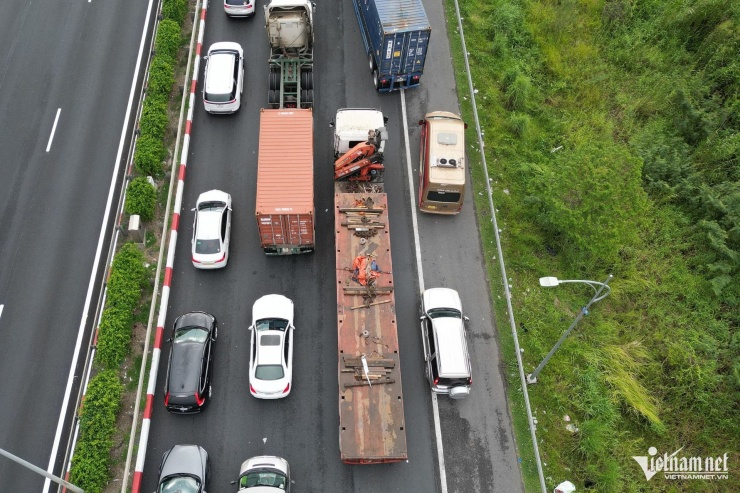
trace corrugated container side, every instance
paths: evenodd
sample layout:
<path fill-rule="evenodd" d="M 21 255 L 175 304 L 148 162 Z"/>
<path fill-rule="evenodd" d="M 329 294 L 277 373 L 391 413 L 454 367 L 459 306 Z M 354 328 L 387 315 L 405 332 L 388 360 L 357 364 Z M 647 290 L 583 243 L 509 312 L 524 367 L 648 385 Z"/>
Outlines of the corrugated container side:
<path fill-rule="evenodd" d="M 314 244 L 313 138 L 313 117 L 311 109 L 262 109 L 260 115 L 260 125 L 256 204 L 256 214 L 262 247 L 266 249 L 266 253 L 285 254 L 312 251 Z"/>

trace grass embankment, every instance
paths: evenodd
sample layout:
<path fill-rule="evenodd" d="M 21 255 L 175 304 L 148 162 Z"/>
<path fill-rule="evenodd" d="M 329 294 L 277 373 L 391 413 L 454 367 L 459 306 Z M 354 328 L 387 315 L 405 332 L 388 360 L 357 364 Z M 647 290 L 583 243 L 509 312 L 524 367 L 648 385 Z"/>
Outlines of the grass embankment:
<path fill-rule="evenodd" d="M 740 199 L 740 3 L 722 0 L 573 1 L 459 0 L 494 194 L 524 361 L 527 374 L 533 370 L 591 296 L 590 289 L 571 284 L 548 290 L 537 285 L 539 276 L 602 281 L 613 273 L 612 296 L 596 305 L 551 360 L 530 392 L 549 491 L 563 479 L 600 492 L 661 491 L 740 491 L 740 476 L 737 472 L 740 444 Z M 501 282 L 477 145 L 472 133 L 468 137 L 478 211 L 496 308 L 527 491 L 538 491 Z M 729 481 L 669 481 L 658 475 L 648 482 L 632 456 L 645 456 L 650 446 L 669 454 L 682 447 L 679 457 L 731 455 Z M 462 57 L 454 56 L 465 120 L 473 122 Z M 461 52 L 452 0 L 445 1 L 452 49 Z"/>

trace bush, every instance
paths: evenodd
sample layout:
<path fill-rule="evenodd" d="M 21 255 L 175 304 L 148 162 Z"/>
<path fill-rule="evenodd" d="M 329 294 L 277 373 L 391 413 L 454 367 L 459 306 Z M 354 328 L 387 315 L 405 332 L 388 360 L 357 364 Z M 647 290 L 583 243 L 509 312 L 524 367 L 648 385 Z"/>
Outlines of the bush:
<path fill-rule="evenodd" d="M 182 23 L 189 9 L 188 0 L 163 0 L 162 13 L 163 19 L 167 19 L 172 20 L 180 24 Z"/>
<path fill-rule="evenodd" d="M 162 55 L 170 57 L 172 59 L 176 59 L 181 43 L 181 29 L 179 24 L 173 20 L 165 19 L 159 23 L 157 35 L 155 42 L 155 49 L 157 58 Z"/>
<path fill-rule="evenodd" d="M 140 122 L 141 136 L 148 135 L 162 140 L 168 125 L 167 104 L 166 100 L 163 101 L 161 98 L 147 98 L 144 102 Z"/>
<path fill-rule="evenodd" d="M 128 354 L 133 322 L 133 316 L 130 311 L 114 307 L 109 307 L 104 312 L 101 318 L 98 337 L 96 361 L 101 364 L 103 368 L 112 370 L 118 368 Z"/>
<path fill-rule="evenodd" d="M 163 173 L 163 162 L 167 153 L 164 147 L 162 140 L 150 135 L 143 134 L 137 140 L 136 145 L 136 149 L 134 157 L 135 166 L 138 172 L 143 175 L 156 176 L 161 176 Z"/>
<path fill-rule="evenodd" d="M 152 98 L 168 100 L 172 87 L 175 82 L 174 75 L 174 65 L 171 59 L 166 56 L 157 55 L 153 59 L 150 68 L 147 90 L 147 98 Z"/>
<path fill-rule="evenodd" d="M 156 205 L 156 189 L 143 177 L 138 177 L 131 181 L 128 187 L 125 206 L 126 213 L 130 215 L 139 215 L 143 221 L 151 221 L 154 217 L 154 213 Z"/>
<path fill-rule="evenodd" d="M 122 391 L 122 386 L 118 379 L 114 370 L 107 370 L 98 374 L 90 380 L 83 405 L 80 412 L 80 431 L 70 472 L 70 482 L 90 493 L 102 492 L 109 480 L 109 458 L 112 445 L 112 437 L 115 432 L 116 415 L 120 406 L 120 399 Z"/>

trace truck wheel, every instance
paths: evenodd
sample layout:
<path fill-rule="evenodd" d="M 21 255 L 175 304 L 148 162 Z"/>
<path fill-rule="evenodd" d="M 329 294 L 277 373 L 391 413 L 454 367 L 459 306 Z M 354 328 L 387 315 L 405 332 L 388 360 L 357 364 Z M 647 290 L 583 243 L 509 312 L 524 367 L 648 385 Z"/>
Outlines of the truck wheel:
<path fill-rule="evenodd" d="M 379 90 L 379 85 L 378 74 L 377 70 L 373 70 L 373 79 L 374 85 L 376 90 Z"/>
<path fill-rule="evenodd" d="M 313 72 L 309 71 L 305 71 L 301 72 L 301 84 L 303 89 L 309 90 L 313 89 Z"/>
<path fill-rule="evenodd" d="M 279 90 L 280 86 L 280 74 L 279 70 L 273 69 L 270 72 L 269 85 L 269 89 L 272 90 Z"/>
<path fill-rule="evenodd" d="M 374 59 L 372 53 L 368 53 L 368 63 L 371 73 L 375 71 L 376 68 L 375 65 Z"/>
<path fill-rule="evenodd" d="M 311 89 L 307 91 L 307 93 L 306 102 L 313 103 L 314 100 L 313 95 L 313 90 Z"/>
<path fill-rule="evenodd" d="M 268 91 L 268 104 L 273 105 L 279 105 L 280 99 L 279 92 L 275 90 L 272 90 Z"/>

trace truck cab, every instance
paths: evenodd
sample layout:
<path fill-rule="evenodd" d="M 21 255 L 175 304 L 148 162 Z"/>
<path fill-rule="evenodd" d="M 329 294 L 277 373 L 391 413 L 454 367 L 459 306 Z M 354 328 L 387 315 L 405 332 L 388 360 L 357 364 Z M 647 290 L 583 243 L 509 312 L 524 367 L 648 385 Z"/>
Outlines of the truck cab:
<path fill-rule="evenodd" d="M 369 131 L 385 128 L 387 119 L 380 110 L 363 108 L 344 108 L 337 111 L 335 119 L 332 123 L 334 129 L 333 146 L 335 159 L 341 156 L 357 145 L 368 140 L 368 135 Z M 377 152 L 383 155 L 384 149 L 385 139 L 381 139 Z"/>

